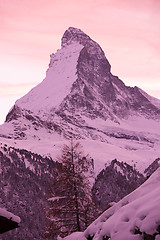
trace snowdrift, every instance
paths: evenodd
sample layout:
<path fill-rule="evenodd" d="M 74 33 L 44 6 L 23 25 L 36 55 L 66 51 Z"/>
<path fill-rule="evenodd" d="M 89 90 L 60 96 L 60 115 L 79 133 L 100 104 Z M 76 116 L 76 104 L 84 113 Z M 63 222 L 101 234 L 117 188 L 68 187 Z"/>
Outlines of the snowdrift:
<path fill-rule="evenodd" d="M 96 220 L 82 233 L 75 233 L 63 239 L 68 240 L 84 240 L 88 239 L 99 240 L 107 240 L 105 239 L 114 240 L 131 240 L 152 239 L 159 240 L 160 238 L 160 183 L 160 169 L 159 167 L 148 180 L 138 188 L 113 206 L 107 210 Z"/>

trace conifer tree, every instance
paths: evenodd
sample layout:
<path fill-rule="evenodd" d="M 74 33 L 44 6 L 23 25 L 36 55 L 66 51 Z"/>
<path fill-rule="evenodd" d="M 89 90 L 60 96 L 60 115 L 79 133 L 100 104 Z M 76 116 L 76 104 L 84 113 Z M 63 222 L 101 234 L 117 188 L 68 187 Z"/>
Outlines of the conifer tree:
<path fill-rule="evenodd" d="M 84 155 L 81 144 L 71 139 L 68 145 L 66 143 L 62 149 L 61 155 L 58 159 L 59 162 L 61 162 L 57 176 L 53 184 L 54 190 L 54 196 L 49 199 L 50 206 L 48 214 L 50 221 L 50 225 L 47 232 L 47 239 L 54 238 L 54 236 L 61 235 L 59 236 L 63 237 L 75 231 L 82 231 L 93 221 L 95 217 L 93 213 L 95 213 L 94 202 L 93 204 L 91 190 L 90 179 L 93 175 L 93 170 L 92 161 L 88 155 Z"/>

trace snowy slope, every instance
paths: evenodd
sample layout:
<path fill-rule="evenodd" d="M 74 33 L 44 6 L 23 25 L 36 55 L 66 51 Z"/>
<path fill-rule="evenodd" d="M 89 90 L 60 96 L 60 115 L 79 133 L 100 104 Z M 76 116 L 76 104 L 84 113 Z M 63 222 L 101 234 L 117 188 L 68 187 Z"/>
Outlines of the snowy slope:
<path fill-rule="evenodd" d="M 94 122 L 88 119 L 90 121 L 87 125 L 94 127 L 95 130 L 91 129 L 86 129 L 81 128 L 82 136 L 85 139 L 78 139 L 83 146 L 85 153 L 90 155 L 94 159 L 95 169 L 96 175 L 110 162 L 115 158 L 120 161 L 126 162 L 132 166 L 136 165 L 136 168 L 142 173 L 155 159 L 160 157 L 160 146 L 159 123 L 153 120 L 149 120 L 140 118 L 136 118 L 128 121 L 123 121 L 122 127 L 119 126 L 108 121 L 104 121 L 99 119 L 95 120 Z M 14 147 L 21 148 L 25 148 L 30 151 L 34 152 L 43 156 L 50 156 L 55 160 L 59 154 L 60 155 L 61 148 L 64 143 L 69 141 L 55 131 L 46 131 L 46 129 L 41 127 L 37 130 L 35 130 L 33 125 L 29 126 L 31 127 L 25 131 L 27 138 L 22 140 L 23 139 L 12 139 L 15 134 L 21 132 L 24 128 L 30 124 L 29 120 L 21 118 L 19 120 L 19 126 L 20 130 L 18 129 L 15 131 L 11 122 L 5 124 L 1 126 L 1 134 L 5 136 L 8 131 L 10 132 L 10 139 L 2 137 L 0 137 L 0 142 L 5 143 Z M 94 139 L 90 139 L 89 135 L 95 134 L 100 136 Z M 99 129 L 98 134 L 95 129 Z M 85 134 L 88 134 L 88 137 L 85 137 Z M 20 122 L 22 125 L 20 128 Z M 77 133 L 79 130 L 77 128 Z"/>
<path fill-rule="evenodd" d="M 83 46 L 78 43 L 73 43 L 65 48 L 58 50 L 57 53 L 51 55 L 50 65 L 47 71 L 46 76 L 42 83 L 41 83 L 30 91 L 30 92 L 20 99 L 16 101 L 16 105 L 23 109 L 28 109 L 36 113 L 39 111 L 49 112 L 58 106 L 66 96 L 70 93 L 72 85 L 77 79 L 76 72 L 76 67 L 78 59 L 79 54 Z"/>
<path fill-rule="evenodd" d="M 88 236 L 93 237 L 89 239 L 98 240 L 104 239 L 117 240 L 122 240 L 126 239 L 129 240 L 152 239 L 160 240 L 160 210 L 159 206 L 160 198 L 160 168 L 158 168 L 156 172 L 142 185 L 133 192 L 124 198 L 113 206 L 107 210 L 96 220 L 86 229 L 84 233 L 74 233 L 70 236 L 63 239 L 68 240 L 85 240 Z M 154 238 L 149 238 L 153 235 L 157 237 Z M 143 238 L 147 236 L 148 238 Z"/>

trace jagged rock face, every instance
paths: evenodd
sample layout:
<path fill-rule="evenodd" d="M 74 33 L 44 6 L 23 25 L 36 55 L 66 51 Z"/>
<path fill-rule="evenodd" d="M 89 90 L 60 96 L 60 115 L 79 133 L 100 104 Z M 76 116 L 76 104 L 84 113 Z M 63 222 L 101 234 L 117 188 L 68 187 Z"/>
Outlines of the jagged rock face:
<path fill-rule="evenodd" d="M 99 45 L 89 38 L 90 37 L 83 33 L 80 29 L 70 28 L 64 33 L 62 40 L 62 47 L 65 47 L 73 42 L 77 42 L 84 46 L 80 53 L 78 60 L 77 69 L 77 75 L 78 79 L 73 83 L 71 93 L 66 97 L 61 105 L 60 110 L 62 111 L 69 110 L 67 111 L 77 112 L 93 119 L 98 117 L 102 118 L 106 120 L 108 118 L 118 123 L 118 118 L 126 118 L 130 115 L 132 110 L 138 114 L 143 114 L 146 116 L 155 116 L 160 114 L 160 110 L 155 106 L 141 93 L 137 87 L 134 88 L 126 87 L 123 82 L 116 77 L 112 75 L 110 71 L 111 67 L 102 50 Z"/>
<path fill-rule="evenodd" d="M 115 100 L 115 94 L 114 89 L 108 73 L 107 66 L 107 61 L 105 58 L 99 59 L 95 56 L 93 56 L 89 52 L 87 48 L 83 48 L 81 52 L 78 60 L 77 71 L 77 76 L 78 78 L 74 84 L 73 84 L 71 92 L 66 98 L 61 105 L 60 108 L 61 111 L 67 110 L 69 111 L 74 110 L 72 111 L 80 114 L 85 115 L 91 118 L 96 118 L 99 116 L 105 119 L 114 114 L 110 114 L 107 103 Z"/>
<path fill-rule="evenodd" d="M 62 48 L 66 47 L 66 46 L 71 44 L 75 42 L 80 44 L 84 46 L 85 49 L 87 49 L 87 53 L 84 49 L 84 53 L 86 53 L 89 61 L 93 64 L 93 59 L 97 59 L 101 60 L 102 65 L 102 69 L 104 65 L 105 69 L 106 67 L 105 72 L 110 72 L 110 69 L 111 67 L 107 59 L 106 58 L 104 53 L 100 46 L 81 30 L 76 28 L 71 27 L 67 30 L 66 30 L 62 38 L 61 44 Z M 100 67 L 100 64 L 99 66 L 96 67 Z"/>
<path fill-rule="evenodd" d="M 21 110 L 18 106 L 14 105 L 13 107 L 7 115 L 6 118 L 6 122 L 9 122 L 14 119 L 14 120 L 18 119 L 21 115 Z"/>
<path fill-rule="evenodd" d="M 145 177 L 141 174 L 135 169 L 131 166 L 126 163 L 120 162 L 115 159 L 111 162 L 109 166 L 108 166 L 100 172 L 95 181 L 93 188 L 93 193 L 95 201 L 99 207 L 100 209 L 104 210 L 109 207 L 109 203 L 112 202 L 117 202 L 125 196 L 127 195 L 138 187 L 145 181 Z"/>
<path fill-rule="evenodd" d="M 60 107 L 60 111 L 68 110 L 70 112 L 77 112 L 88 117 L 92 119 L 99 117 L 106 120 L 108 118 L 114 121 L 117 121 L 116 117 L 112 108 L 110 109 L 112 103 L 116 102 L 116 94 L 115 89 L 112 82 L 112 75 L 110 72 L 110 64 L 106 58 L 104 53 L 99 45 L 91 39 L 79 29 L 69 28 L 64 34 L 62 41 L 62 48 L 74 42 L 77 42 L 84 46 L 80 53 L 78 60 L 77 69 L 77 79 L 72 86 L 71 93 L 65 98 Z M 124 108 L 125 104 L 122 104 L 122 108 Z M 120 111 L 123 112 L 121 115 L 123 115 L 124 111 Z"/>
<path fill-rule="evenodd" d="M 156 158 L 158 159 L 154 159 L 156 160 L 152 162 L 148 167 L 149 168 L 146 168 L 144 172 L 147 177 L 147 178 L 151 176 L 160 166 L 160 158 Z"/>

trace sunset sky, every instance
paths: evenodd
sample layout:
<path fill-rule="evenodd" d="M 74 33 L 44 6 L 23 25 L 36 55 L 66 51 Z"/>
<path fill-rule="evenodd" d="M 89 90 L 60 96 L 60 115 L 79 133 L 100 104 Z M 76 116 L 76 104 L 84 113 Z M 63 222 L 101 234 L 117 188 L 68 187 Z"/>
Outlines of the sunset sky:
<path fill-rule="evenodd" d="M 66 29 L 70 26 L 80 28 L 94 40 L 99 43 L 105 53 L 107 58 L 112 66 L 111 70 L 113 74 L 118 76 L 126 85 L 133 86 L 137 86 L 141 88 L 151 95 L 160 98 L 160 0 L 0 0 L 0 111 L 0 124 L 4 121 L 6 115 L 16 100 L 22 96 L 44 79 L 50 59 L 50 54 L 60 48 L 61 37 Z"/>

